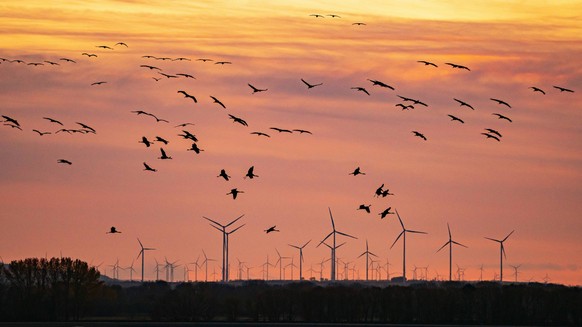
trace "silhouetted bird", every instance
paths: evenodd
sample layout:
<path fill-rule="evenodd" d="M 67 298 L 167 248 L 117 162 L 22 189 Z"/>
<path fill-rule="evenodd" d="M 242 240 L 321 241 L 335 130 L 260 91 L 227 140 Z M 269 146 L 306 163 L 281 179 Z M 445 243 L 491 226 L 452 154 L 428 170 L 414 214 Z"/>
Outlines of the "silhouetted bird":
<path fill-rule="evenodd" d="M 162 72 L 159 72 L 157 73 L 169 79 L 172 78 L 179 78 L 175 75 L 166 74 Z"/>
<path fill-rule="evenodd" d="M 177 73 L 176 76 L 182 76 L 186 78 L 197 79 L 192 75 L 184 73 Z"/>
<path fill-rule="evenodd" d="M 255 135 L 269 137 L 270 139 L 270 135 L 267 134 L 262 132 L 252 132 L 249 134 L 253 134 Z"/>
<path fill-rule="evenodd" d="M 58 161 L 56 162 L 64 164 L 72 165 L 72 162 L 68 160 L 64 159 L 58 159 Z"/>
<path fill-rule="evenodd" d="M 499 143 L 500 139 L 497 136 L 486 133 L 481 133 L 481 134 L 486 136 L 488 138 L 494 139 L 498 141 Z"/>
<path fill-rule="evenodd" d="M 172 60 L 173 61 L 191 61 L 191 59 L 183 57 L 179 57 Z"/>
<path fill-rule="evenodd" d="M 175 128 L 180 127 L 184 127 L 190 125 L 194 126 L 196 124 L 188 122 L 186 123 L 184 123 L 174 126 Z"/>
<path fill-rule="evenodd" d="M 506 106 L 510 108 L 512 107 L 506 102 L 505 101 L 494 98 L 490 98 L 490 100 L 497 102 L 499 104 L 501 104 Z"/>
<path fill-rule="evenodd" d="M 454 98 L 453 98 L 456 102 L 460 103 L 460 106 L 466 106 L 472 109 L 473 110 L 475 110 L 471 105 L 461 100 Z"/>
<path fill-rule="evenodd" d="M 381 217 L 381 219 L 385 218 L 388 214 L 394 214 L 394 212 L 390 212 L 391 207 L 389 207 L 380 213 L 379 214 Z"/>
<path fill-rule="evenodd" d="M 394 194 L 389 192 L 389 189 L 385 189 L 387 190 L 382 190 L 382 197 L 385 197 L 389 195 L 394 195 Z"/>
<path fill-rule="evenodd" d="M 167 156 L 166 153 L 163 148 L 160 148 L 161 153 L 161 157 L 158 157 L 158 159 L 166 160 L 167 159 L 172 159 L 172 157 Z"/>
<path fill-rule="evenodd" d="M 84 55 L 88 57 L 97 57 L 97 55 L 95 54 L 86 53 L 82 53 L 82 55 Z"/>
<path fill-rule="evenodd" d="M 270 129 L 277 131 L 281 133 L 283 132 L 288 133 L 292 133 L 292 131 L 288 129 L 283 129 L 275 127 L 270 127 Z"/>
<path fill-rule="evenodd" d="M 247 122 L 244 120 L 240 118 L 233 115 L 229 114 L 229 117 L 231 120 L 232 118 L 234 123 L 238 123 L 244 126 L 248 126 Z"/>
<path fill-rule="evenodd" d="M 502 135 L 497 131 L 493 129 L 487 128 L 485 128 L 485 130 L 492 134 L 494 134 L 498 136 L 498 137 L 502 137 Z"/>
<path fill-rule="evenodd" d="M 162 70 L 158 67 L 149 65 L 140 65 L 140 67 L 147 68 L 151 70 L 160 70 L 160 71 Z"/>
<path fill-rule="evenodd" d="M 407 110 L 414 109 L 414 106 L 412 105 L 405 105 L 401 103 L 396 104 L 395 106 L 403 108 L 401 109 L 403 110 Z"/>
<path fill-rule="evenodd" d="M 221 177 L 225 179 L 227 181 L 229 180 L 230 176 L 226 173 L 225 169 L 221 169 L 220 174 L 216 177 Z"/>
<path fill-rule="evenodd" d="M 68 58 L 60 58 L 59 60 L 65 61 L 68 62 L 76 63 L 77 62 L 73 60 Z"/>
<path fill-rule="evenodd" d="M 259 89 L 255 87 L 249 83 L 248 82 L 248 86 L 252 88 L 253 92 L 253 94 L 259 92 L 263 92 L 269 90 L 267 89 Z"/>
<path fill-rule="evenodd" d="M 144 168 L 145 171 L 149 171 L 156 172 L 157 170 L 151 167 L 145 162 L 143 162 Z"/>
<path fill-rule="evenodd" d="M 426 141 L 427 139 L 423 134 L 417 131 L 412 131 L 412 132 L 414 135 L 419 137 Z"/>
<path fill-rule="evenodd" d="M 254 166 L 251 166 L 248 170 L 246 175 L 244 176 L 245 180 L 247 177 L 251 179 L 253 179 L 255 177 L 259 177 L 259 176 L 254 174 Z"/>
<path fill-rule="evenodd" d="M 351 87 L 351 89 L 355 89 L 355 90 L 363 92 L 369 96 L 370 95 L 368 91 L 365 88 L 361 87 Z"/>
<path fill-rule="evenodd" d="M 372 205 L 367 205 L 361 204 L 358 208 L 357 210 L 364 210 L 368 213 L 370 213 L 370 206 Z"/>
<path fill-rule="evenodd" d="M 127 47 L 129 46 L 124 42 L 117 42 L 115 45 L 115 46 L 120 45 Z"/>
<path fill-rule="evenodd" d="M 213 96 L 209 96 L 213 99 L 213 103 L 216 103 L 223 107 L 225 109 L 226 109 L 225 105 L 219 100 L 215 97 Z"/>
<path fill-rule="evenodd" d="M 453 68 L 464 69 L 470 71 L 470 69 L 469 68 L 465 66 L 452 63 L 444 63 L 448 65 L 449 65 Z"/>
<path fill-rule="evenodd" d="M 52 61 L 45 60 L 44 62 L 47 63 L 51 65 L 61 65 L 57 63 Z"/>
<path fill-rule="evenodd" d="M 202 151 L 204 151 L 204 150 L 199 148 L 197 145 L 197 143 L 192 143 L 191 147 L 188 149 L 186 150 L 190 151 L 194 151 L 197 155 L 198 154 Z"/>
<path fill-rule="evenodd" d="M 561 91 L 559 92 L 568 92 L 572 93 L 574 92 L 573 90 L 558 86 L 552 86 L 555 88 L 559 90 Z"/>
<path fill-rule="evenodd" d="M 214 63 L 215 65 L 218 64 L 222 65 L 227 64 L 232 64 L 232 62 L 228 61 L 218 61 Z"/>
<path fill-rule="evenodd" d="M 324 18 L 324 16 L 320 14 L 311 14 L 308 16 L 312 16 L 316 18 Z"/>
<path fill-rule="evenodd" d="M 196 61 L 200 61 L 204 62 L 213 61 L 213 59 L 203 58 L 198 58 L 200 59 L 196 59 Z"/>
<path fill-rule="evenodd" d="M 367 25 L 365 23 L 359 22 L 354 22 L 356 23 L 352 23 L 352 25 L 359 25 L 357 26 Z"/>
<path fill-rule="evenodd" d="M 183 94 L 185 98 L 190 98 L 196 103 L 197 103 L 197 99 L 193 96 L 184 91 L 181 90 L 176 92 L 179 93 Z"/>
<path fill-rule="evenodd" d="M 451 119 L 451 121 L 460 121 L 458 122 L 463 123 L 465 122 L 461 119 L 455 116 L 448 114 L 447 117 L 448 115 Z"/>
<path fill-rule="evenodd" d="M 325 15 L 333 18 L 341 18 L 339 15 L 335 14 L 327 14 L 329 15 Z"/>
<path fill-rule="evenodd" d="M 509 118 L 503 115 L 496 113 L 491 114 L 494 115 L 498 116 L 499 119 L 504 119 L 510 122 L 511 122 L 513 121 Z"/>
<path fill-rule="evenodd" d="M 93 128 L 83 123 L 76 122 L 76 124 L 77 124 L 90 131 L 93 133 L 96 133 L 96 130 Z"/>
<path fill-rule="evenodd" d="M 414 103 L 415 104 L 419 104 L 427 107 L 429 106 L 425 103 L 419 100 L 414 99 L 405 97 L 398 95 L 403 101 L 410 101 Z"/>
<path fill-rule="evenodd" d="M 267 234 L 273 232 L 278 232 L 280 231 L 276 229 L 276 225 L 274 226 L 273 226 L 265 230 L 264 230 Z"/>
<path fill-rule="evenodd" d="M 232 195 L 233 199 L 236 199 L 238 194 L 240 193 L 244 193 L 244 191 L 240 191 L 237 188 L 231 189 L 231 191 L 225 195 Z"/>
<path fill-rule="evenodd" d="M 46 134 L 51 134 L 51 132 L 42 132 L 36 129 L 31 130 L 37 133 L 41 136 L 42 136 Z"/>
<path fill-rule="evenodd" d="M 155 137 L 156 139 L 156 141 L 164 143 L 164 145 L 166 145 L 170 142 L 161 137 L 157 136 Z"/>
<path fill-rule="evenodd" d="M 189 131 L 183 130 L 184 134 L 178 134 L 178 136 L 180 136 L 185 139 L 189 139 L 195 142 L 198 142 L 198 140 L 195 135 L 191 134 Z"/>
<path fill-rule="evenodd" d="M 310 89 L 314 87 L 322 85 L 324 83 L 312 84 L 311 84 L 307 82 L 302 78 L 301 77 L 301 81 L 309 88 L 307 89 Z"/>
<path fill-rule="evenodd" d="M 9 127 L 17 129 L 22 131 L 22 128 L 20 126 L 12 124 L 7 123 L 3 124 L 6 126 L 10 126 Z"/>
<path fill-rule="evenodd" d="M 143 143 L 146 147 L 150 147 L 150 146 L 152 143 L 144 136 L 140 139 L 142 140 L 137 142 L 139 143 Z"/>
<path fill-rule="evenodd" d="M 375 196 L 378 197 L 382 195 L 384 184 L 381 185 L 381 186 L 377 188 L 375 192 Z"/>
<path fill-rule="evenodd" d="M 304 134 L 304 133 L 308 134 L 312 134 L 313 133 L 307 130 L 299 129 L 294 129 L 292 130 L 301 133 L 299 134 Z"/>
<path fill-rule="evenodd" d="M 43 117 L 43 119 L 47 120 L 53 123 L 59 124 L 59 125 L 63 126 L 63 123 L 57 120 L 47 117 Z"/>
<path fill-rule="evenodd" d="M 348 174 L 350 175 L 352 175 L 356 176 L 362 174 L 360 175 L 365 175 L 365 173 L 361 172 L 361 171 L 360 167 L 358 167 L 352 172 Z"/>
<path fill-rule="evenodd" d="M 416 62 L 422 63 L 426 66 L 428 65 L 436 67 L 438 67 L 437 65 L 431 62 L 425 61 L 423 60 L 418 61 Z"/>
<path fill-rule="evenodd" d="M 110 47 L 105 45 L 100 45 L 95 47 L 99 48 L 112 50 L 114 49 Z"/>
<path fill-rule="evenodd" d="M 5 119 L 4 122 L 5 122 L 16 125 L 16 126 L 20 126 L 19 122 L 17 120 L 5 115 L 3 115 L 1 116 Z"/>
<path fill-rule="evenodd" d="M 531 87 L 529 88 L 533 89 L 534 92 L 539 92 L 545 95 L 546 94 L 545 91 L 544 91 L 541 89 L 537 87 Z"/>
<path fill-rule="evenodd" d="M 368 81 L 372 82 L 372 83 L 374 86 L 378 86 L 391 89 L 392 90 L 394 90 L 394 87 L 391 86 L 380 81 L 376 80 L 368 79 Z"/>
<path fill-rule="evenodd" d="M 101 85 L 107 83 L 106 81 L 97 81 L 99 82 L 95 82 L 91 83 L 91 86 L 96 85 Z"/>
<path fill-rule="evenodd" d="M 41 65 L 45 65 L 41 63 L 30 62 L 32 63 L 28 63 L 27 65 L 37 66 Z"/>
<path fill-rule="evenodd" d="M 105 233 L 109 233 L 114 234 L 117 233 L 122 233 L 119 231 L 117 231 L 116 227 L 113 226 L 109 229 L 111 230 Z"/>

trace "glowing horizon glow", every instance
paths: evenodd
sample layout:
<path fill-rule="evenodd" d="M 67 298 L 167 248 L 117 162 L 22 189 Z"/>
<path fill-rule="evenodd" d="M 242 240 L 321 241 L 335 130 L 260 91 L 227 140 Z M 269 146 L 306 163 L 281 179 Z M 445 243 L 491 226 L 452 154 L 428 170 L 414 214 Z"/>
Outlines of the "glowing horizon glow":
<path fill-rule="evenodd" d="M 447 255 L 434 252 L 446 241 L 448 221 L 457 241 L 469 247 L 455 249 L 455 263 L 466 268 L 465 279 L 478 280 L 482 263 L 486 280 L 498 271 L 498 246 L 483 237 L 502 238 L 513 229 L 517 230 L 505 244 L 504 280 L 512 280 L 510 264 L 520 265 L 519 279 L 542 281 L 547 274 L 553 282 L 582 286 L 578 212 L 582 211 L 582 139 L 580 135 L 582 70 L 577 60 L 582 53 L 582 28 L 576 15 L 582 1 L 475 1 L 343 1 L 340 5 L 330 1 L 175 1 L 104 1 L 63 1 L 49 6 L 45 1 L 4 2 L 1 6 L 0 57 L 30 62 L 57 61 L 61 65 L 36 67 L 0 62 L 0 114 L 19 119 L 23 132 L 0 125 L 0 254 L 5 261 L 30 257 L 67 255 L 94 262 L 130 264 L 138 250 L 135 238 L 158 250 L 147 252 L 146 279 L 154 278 L 154 258 L 191 263 L 203 250 L 213 259 L 220 258 L 220 238 L 201 216 L 229 221 L 243 214 L 246 227 L 230 238 L 231 265 L 239 258 L 250 263 L 252 277 L 261 278 L 260 265 L 277 247 L 283 256 L 297 254 L 286 244 L 318 243 L 328 232 L 328 206 L 341 230 L 358 237 L 338 249 L 338 256 L 352 262 L 365 249 L 364 239 L 384 263 L 389 258 L 391 274 L 401 271 L 401 247 L 388 248 L 401 229 L 392 214 L 381 220 L 377 213 L 388 207 L 397 208 L 408 228 L 430 233 L 407 245 L 408 278 L 414 266 L 429 266 L 429 277 L 444 276 L 448 270 Z M 96 128 L 97 135 L 37 135 L 32 128 L 54 132 L 59 127 L 41 118 L 54 117 L 71 129 L 80 121 Z M 202 153 L 195 156 L 173 126 L 190 121 L 197 125 L 184 128 L 197 135 Z M 327 248 L 305 247 L 303 275 L 309 277 L 308 269 L 329 256 Z M 157 134 L 171 141 L 165 148 L 174 160 L 158 160 L 160 143 L 148 149 L 138 142 L 143 135 L 151 139 Z M 397 95 L 420 99 L 430 105 L 405 112 L 394 106 L 402 100 Z M 196 79 L 168 79 L 140 65 L 160 66 L 165 73 L 191 73 Z M 484 128 L 498 129 L 504 136 L 499 144 L 480 135 Z M 396 196 L 373 198 L 373 191 L 383 182 Z M 311 130 L 313 135 L 276 133 L 270 127 Z M 129 111 L 143 109 L 171 122 L 167 125 Z M 143 55 L 191 58 L 184 62 L 146 59 Z M 378 79 L 396 88 L 396 92 L 373 85 L 367 79 Z M 197 58 L 232 61 L 232 66 L 198 62 Z M 233 123 L 226 113 L 248 120 L 249 128 Z M 242 179 L 246 170 L 254 164 L 258 179 Z M 183 89 L 199 98 L 197 105 L 175 91 Z M 245 191 L 234 201 L 225 194 L 234 187 Z M 270 90 L 253 96 L 247 83 Z M 450 68 L 445 62 L 465 64 L 470 72 Z M 216 177 L 223 167 L 233 178 L 228 182 Z M 280 233 L 263 234 L 266 225 L 277 225 Z M 490 114 L 499 112 L 514 119 L 510 124 Z M 355 209 L 361 204 L 372 204 L 370 215 Z M 454 97 L 474 105 L 475 111 L 459 106 Z M 60 157 L 74 161 L 69 168 L 55 163 Z M 489 99 L 500 98 L 512 104 L 510 110 Z M 425 142 L 412 135 L 411 130 L 422 131 L 429 140 Z M 299 78 L 322 85 L 308 90 Z M 465 125 L 450 121 L 449 113 L 465 119 Z M 104 234 L 112 224 L 123 233 L 113 235 Z M 210 94 L 225 103 L 226 110 L 211 102 Z M 341 15 L 322 19 L 308 16 L 315 13 Z M 366 176 L 347 175 L 360 165 Z M 144 172 L 142 162 L 150 163 L 157 173 Z M 571 88 L 575 93 L 560 93 L 553 85 Z M 271 139 L 248 134 L 252 131 L 268 132 Z M 416 60 L 434 61 L 439 68 L 424 66 Z M 356 86 L 366 87 L 371 96 L 350 89 Z M 532 92 L 531 85 L 543 88 L 547 95 Z M 57 60 L 62 57 L 75 59 L 76 65 Z M 97 58 L 82 57 L 81 52 L 97 53 Z M 361 278 L 365 267 L 356 260 Z M 115 50 L 99 49 L 98 45 L 112 46 Z M 118 42 L 128 43 L 128 48 L 113 45 Z M 89 86 L 102 79 L 107 84 Z"/>

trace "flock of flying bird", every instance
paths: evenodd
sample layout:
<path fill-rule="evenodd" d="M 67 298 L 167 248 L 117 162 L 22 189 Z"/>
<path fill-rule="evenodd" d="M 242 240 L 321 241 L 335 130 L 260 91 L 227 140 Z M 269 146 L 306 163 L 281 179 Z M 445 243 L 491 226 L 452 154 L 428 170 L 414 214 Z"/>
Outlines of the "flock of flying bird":
<path fill-rule="evenodd" d="M 31 129 L 40 136 L 63 133 L 72 134 L 97 134 L 96 130 L 87 124 L 78 121 L 74 127 L 65 127 L 61 121 L 50 117 L 41 117 L 58 128 L 53 131 L 43 131 L 38 128 Z M 173 126 L 180 129 L 181 133 L 176 136 L 191 143 L 186 150 L 199 154 L 205 150 L 200 148 L 198 144 L 198 137 L 186 128 L 195 124 L 187 122 Z M 167 73 L 161 68 L 152 64 L 142 64 L 138 67 L 157 73 L 150 78 L 157 82 L 164 78 L 169 79 L 183 78 L 190 79 L 196 79 L 193 75 L 186 73 Z M 58 66 L 62 63 L 75 64 L 78 59 L 63 58 L 56 61 L 46 60 L 42 62 L 26 62 L 20 59 L 12 59 L 0 58 L 0 63 L 11 64 L 23 64 L 36 67 L 45 65 Z M 397 95 L 401 101 L 394 105 L 404 111 L 412 110 L 417 106 L 429 107 L 426 103 L 418 99 Z M 138 142 L 148 148 L 157 143 L 166 145 L 171 141 L 166 137 L 156 135 L 152 138 L 142 135 Z M 4 126 L 22 131 L 23 127 L 17 118 L 3 114 L 2 121 Z M 497 130 L 490 128 L 484 128 L 481 134 L 487 138 L 500 142 L 503 135 Z M 144 55 L 142 59 L 161 61 L 193 61 L 189 58 L 181 57 L 175 58 Z M 131 113 L 141 116 L 151 117 L 158 123 L 170 123 L 170 121 L 163 119 L 152 113 L 141 110 L 131 110 Z M 288 129 L 276 127 L 269 127 L 273 132 L 286 133 L 312 134 L 312 132 L 304 129 Z M 393 194 L 382 183 L 373 194 L 377 197 L 386 197 Z M 373 86 L 395 91 L 394 87 L 381 81 L 373 79 L 367 79 Z M 187 90 L 176 90 L 179 94 L 196 105 L 198 98 Z M 246 120 L 231 113 L 227 113 L 229 119 L 235 123 L 245 127 L 249 126 Z M 129 48 L 125 42 L 118 42 L 113 47 L 105 45 L 94 46 L 103 51 L 111 51 L 118 47 Z M 324 86 L 323 82 L 313 83 L 301 78 L 300 82 L 304 84 L 308 90 Z M 214 65 L 232 65 L 231 61 L 217 61 L 207 58 L 200 58 L 195 60 L 205 63 L 214 61 Z M 215 96 L 209 95 L 211 102 L 226 111 L 227 107 L 224 102 Z M 476 110 L 469 102 L 456 98 L 451 99 L 461 107 Z M 469 67 L 455 63 L 445 62 L 450 68 L 472 72 Z M 513 108 L 507 101 L 496 98 L 490 98 L 490 100 L 507 109 Z M 261 88 L 248 83 L 253 95 L 269 91 L 269 88 Z M 352 90 L 371 96 L 370 91 L 363 86 L 352 86 Z M 238 195 L 245 192 L 233 187 L 227 194 L 236 200 Z M 258 177 L 254 172 L 255 167 L 251 166 L 243 177 L 251 179 Z M 159 160 L 168 160 L 173 159 L 161 146 Z M 231 177 L 223 168 L 216 177 L 229 181 Z M 393 213 L 390 206 L 378 213 L 381 219 Z M 513 122 L 506 114 L 492 113 L 496 117 L 509 123 Z M 418 63 L 438 69 L 438 64 L 424 60 L 417 60 Z M 420 131 L 412 130 L 414 136 L 425 141 L 429 138 Z M 272 136 L 264 131 L 253 131 L 249 134 L 269 138 Z M 156 168 L 144 161 L 143 166 L 145 171 L 158 172 Z M 447 114 L 452 121 L 464 124 L 465 120 L 455 115 Z M 56 163 L 68 165 L 73 165 L 73 160 L 59 158 Z M 370 204 L 362 204 L 356 209 L 371 213 Z M 334 14 L 325 15 L 312 14 L 316 18 L 342 18 Z M 536 86 L 530 86 L 534 93 L 546 95 L 546 91 Z M 571 89 L 554 85 L 553 88 L 561 92 L 574 93 Z M 80 55 L 89 58 L 98 58 L 101 54 L 84 52 Z M 107 84 L 107 81 L 97 81 L 89 84 L 92 88 Z M 365 174 L 358 166 L 350 175 L 356 176 Z M 265 233 L 278 232 L 275 225 L 264 230 Z M 107 233 L 121 233 L 114 226 Z M 357 22 L 351 25 L 366 25 L 365 23 Z"/>

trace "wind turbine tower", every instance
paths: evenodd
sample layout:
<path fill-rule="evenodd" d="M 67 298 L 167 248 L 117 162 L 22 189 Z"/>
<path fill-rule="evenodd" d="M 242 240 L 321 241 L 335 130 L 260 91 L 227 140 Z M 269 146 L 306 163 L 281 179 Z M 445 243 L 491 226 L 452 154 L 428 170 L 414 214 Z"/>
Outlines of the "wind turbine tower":
<path fill-rule="evenodd" d="M 332 227 L 332 232 L 331 232 L 319 243 L 317 247 L 318 247 L 322 244 L 331 236 L 333 241 L 333 246 L 331 246 L 331 265 L 330 280 L 335 281 L 336 277 L 336 263 L 335 250 L 340 246 L 336 246 L 336 238 L 337 234 L 355 239 L 357 239 L 358 238 L 350 235 L 336 230 L 334 220 L 330 208 L 328 208 L 330 216 Z"/>
<path fill-rule="evenodd" d="M 514 231 L 513 229 L 503 240 L 499 240 L 491 238 L 485 237 L 485 238 L 499 243 L 500 245 L 500 272 L 499 279 L 500 277 L 500 282 L 503 282 L 503 258 L 507 256 L 506 255 L 504 248 L 504 243 L 509 237 L 511 235 L 515 232 Z"/>
<path fill-rule="evenodd" d="M 441 250 L 446 246 L 449 245 L 449 281 L 452 281 L 452 245 L 454 244 L 467 248 L 467 246 L 452 240 L 452 238 L 450 228 L 448 222 L 447 224 L 449 239 L 442 247 L 437 250 L 437 253 Z"/>
<path fill-rule="evenodd" d="M 401 232 L 393 243 L 390 248 L 391 249 L 402 236 L 403 238 L 403 280 L 406 281 L 406 233 L 407 233 L 428 234 L 425 232 L 412 230 L 408 230 L 405 228 L 400 216 L 397 210 L 395 210 L 396 213 L 402 228 L 402 232 Z"/>
<path fill-rule="evenodd" d="M 302 264 L 304 260 L 303 255 L 303 248 L 304 248 L 309 244 L 311 240 L 310 240 L 303 245 L 304 246 L 299 246 L 288 244 L 290 246 L 299 250 L 299 259 L 300 263 L 299 267 L 300 271 L 300 281 L 303 280 L 302 269 Z"/>
<path fill-rule="evenodd" d="M 144 280 L 144 267 L 145 255 L 145 251 L 154 250 L 156 249 L 154 248 L 148 248 L 144 247 L 141 241 L 137 238 L 138 241 L 140 246 L 140 251 L 138 254 L 137 258 L 139 258 L 141 255 L 141 281 L 143 284 Z"/>

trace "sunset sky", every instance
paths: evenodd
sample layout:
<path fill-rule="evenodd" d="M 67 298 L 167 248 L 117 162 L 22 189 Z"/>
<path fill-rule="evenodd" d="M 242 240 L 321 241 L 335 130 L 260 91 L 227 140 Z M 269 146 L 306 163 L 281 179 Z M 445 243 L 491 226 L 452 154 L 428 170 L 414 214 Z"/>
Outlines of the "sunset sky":
<path fill-rule="evenodd" d="M 499 271 L 499 245 L 484 237 L 500 239 L 515 230 L 505 244 L 504 280 L 515 280 L 513 265 L 520 265 L 518 279 L 582 285 L 582 1 L 379 1 L 169 1 L 148 0 L 42 1 L 1 1 L 0 7 L 0 94 L 0 114 L 17 120 L 23 130 L 0 124 L 0 255 L 4 262 L 28 257 L 67 256 L 86 260 L 111 275 L 110 264 L 130 265 L 139 252 L 138 236 L 146 246 L 157 249 L 146 253 L 146 279 L 154 279 L 155 259 L 191 263 L 203 254 L 219 261 L 209 263 L 209 270 L 219 272 L 222 236 L 202 216 L 226 223 L 241 215 L 245 226 L 230 237 L 231 279 L 237 276 L 237 258 L 248 263 L 251 278 L 261 278 L 261 264 L 278 260 L 276 250 L 298 263 L 298 251 L 287 245 L 311 242 L 304 250 L 304 277 L 330 254 L 328 248 L 316 246 L 331 230 L 328 208 L 332 210 L 338 230 L 356 236 L 358 240 L 339 237 L 338 257 L 365 274 L 365 240 L 384 265 L 389 259 L 392 278 L 402 273 L 402 242 L 389 249 L 401 230 L 395 214 L 380 220 L 379 213 L 389 207 L 398 210 L 407 228 L 429 233 L 407 236 L 407 277 L 411 279 L 413 267 L 428 267 L 429 279 L 448 277 L 448 251 L 435 252 L 448 240 L 447 222 L 455 239 L 469 248 L 454 247 L 454 263 L 465 269 L 465 280 L 478 280 L 483 266 L 483 279 L 491 280 Z M 97 134 L 54 133 L 61 128 L 78 129 L 77 121 L 93 127 Z M 429 105 L 401 111 L 399 96 L 417 99 Z M 193 143 L 178 136 L 184 129 L 197 136 L 200 155 L 187 150 Z M 168 78 L 141 65 L 156 66 L 165 74 L 190 74 L 196 78 Z M 144 136 L 153 141 L 157 135 L 170 141 L 168 146 L 156 141 L 150 148 L 138 142 Z M 381 183 L 396 195 L 377 198 L 372 195 Z M 279 133 L 269 127 L 309 130 L 313 134 Z M 501 132 L 500 142 L 481 134 L 488 128 Z M 154 114 L 170 123 L 130 112 L 139 110 Z M 382 81 L 396 90 L 371 85 L 369 79 Z M 245 119 L 248 127 L 232 122 L 228 114 Z M 226 194 L 235 187 L 243 191 L 236 200 Z M 197 98 L 197 104 L 176 91 L 183 90 Z M 161 146 L 173 160 L 159 160 Z M 223 168 L 231 177 L 230 182 L 217 177 Z M 247 83 L 269 91 L 253 94 Z M 243 179 L 250 166 L 259 177 Z M 371 214 L 356 209 L 362 204 L 371 205 Z M 274 224 L 280 232 L 267 234 L 263 231 Z M 512 108 L 493 102 L 490 98 L 504 99 Z M 157 60 L 146 56 L 190 59 L 186 60 Z M 471 70 L 455 69 L 445 63 L 461 64 Z M 468 102 L 475 110 L 460 105 L 453 98 Z M 183 279 L 182 265 L 175 271 L 176 279 Z M 300 80 L 322 85 L 309 89 Z M 358 166 L 366 175 L 349 175 Z M 122 234 L 105 234 L 114 225 Z M 495 112 L 511 118 L 512 122 L 496 118 Z M 210 95 L 220 99 L 226 109 L 213 102 Z M 413 134 L 414 130 L 426 135 L 426 142 Z M 278 268 L 270 268 L 270 277 L 278 277 Z M 49 122 L 43 116 L 59 120 L 64 126 Z M 249 134 L 256 131 L 267 133 L 270 138 Z M 144 171 L 143 161 L 158 171 Z M 465 124 L 451 120 L 447 114 L 461 118 Z M 438 67 L 423 65 L 420 60 L 434 62 Z M 554 85 L 575 91 L 561 93 Z M 129 278 L 129 271 L 121 271 L 120 278 Z M 40 136 L 33 129 L 53 133 Z M 364 87 L 370 95 L 351 88 Z M 56 163 L 66 158 L 72 165 Z M 195 126 L 173 127 L 188 122 Z M 323 274 L 329 278 L 329 263 Z"/>

